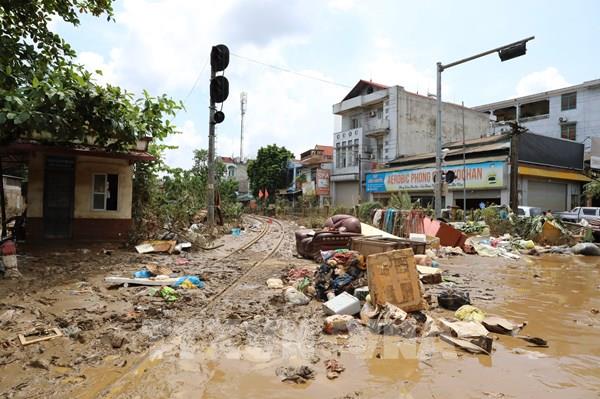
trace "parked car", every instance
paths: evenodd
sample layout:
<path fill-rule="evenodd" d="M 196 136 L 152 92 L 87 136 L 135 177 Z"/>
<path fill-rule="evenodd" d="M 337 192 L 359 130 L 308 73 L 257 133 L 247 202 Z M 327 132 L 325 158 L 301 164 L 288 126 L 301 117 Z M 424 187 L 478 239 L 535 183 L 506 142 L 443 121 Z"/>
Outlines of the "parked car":
<path fill-rule="evenodd" d="M 591 219 L 595 219 L 600 217 L 600 207 L 574 207 L 571 211 L 563 212 L 559 212 L 554 215 L 562 220 L 570 222 L 577 223 L 582 219 L 590 220 Z"/>
<path fill-rule="evenodd" d="M 521 218 L 530 217 L 535 217 L 541 215 L 542 215 L 543 211 L 542 208 L 538 207 L 524 206 L 518 206 L 518 209 L 517 216 Z"/>

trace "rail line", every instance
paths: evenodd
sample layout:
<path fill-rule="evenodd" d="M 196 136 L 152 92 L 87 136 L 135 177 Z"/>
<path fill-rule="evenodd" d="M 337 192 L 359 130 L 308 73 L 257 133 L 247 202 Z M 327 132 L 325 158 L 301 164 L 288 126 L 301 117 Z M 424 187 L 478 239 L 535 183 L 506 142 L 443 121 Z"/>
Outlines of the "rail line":
<path fill-rule="evenodd" d="M 222 297 L 233 289 L 238 286 L 241 281 L 259 266 L 261 265 L 279 249 L 285 237 L 285 231 L 283 223 L 279 220 L 261 216 L 253 215 L 246 215 L 247 218 L 258 220 L 263 224 L 263 228 L 256 237 L 251 240 L 232 252 L 219 259 L 219 261 L 226 259 L 234 254 L 239 253 L 249 248 L 265 236 L 271 229 L 273 223 L 277 224 L 279 228 L 279 236 L 275 244 L 262 258 L 255 262 L 244 272 L 237 277 L 227 286 L 222 289 L 199 308 L 198 311 L 205 310 L 218 301 Z M 117 394 L 121 387 L 120 383 L 137 370 L 148 361 L 152 352 L 148 351 L 143 357 L 136 362 L 123 374 L 116 380 L 107 386 L 104 390 L 106 398 L 110 398 Z"/>
<path fill-rule="evenodd" d="M 283 224 L 278 220 L 260 216 L 253 216 L 250 217 L 261 221 L 264 225 L 268 226 L 260 233 L 265 232 L 261 235 L 242 247 L 248 248 L 259 240 L 270 231 L 271 223 L 276 223 L 279 227 L 280 234 L 278 240 L 275 245 L 264 257 L 257 261 L 238 277 L 234 279 L 232 283 L 224 288 L 216 294 L 199 309 L 205 310 L 225 294 L 237 286 L 242 279 L 248 275 L 255 269 L 262 264 L 279 249 L 285 237 L 285 232 Z M 221 259 L 224 259 L 235 253 L 239 252 L 241 248 L 240 248 Z"/>

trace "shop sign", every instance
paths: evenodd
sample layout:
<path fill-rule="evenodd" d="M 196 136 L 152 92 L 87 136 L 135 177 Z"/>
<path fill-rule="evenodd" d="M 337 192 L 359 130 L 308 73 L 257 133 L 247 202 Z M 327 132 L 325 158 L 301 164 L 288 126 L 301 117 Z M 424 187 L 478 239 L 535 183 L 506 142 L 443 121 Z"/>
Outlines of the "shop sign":
<path fill-rule="evenodd" d="M 405 191 L 424 191 L 433 190 L 433 178 L 435 174 L 435 168 L 421 168 L 419 169 L 414 169 L 395 171 L 367 173 L 366 178 L 366 191 L 375 193 Z M 444 172 L 451 170 L 455 173 L 456 179 L 447 187 L 450 189 L 463 189 L 463 175 L 466 174 L 466 185 L 467 189 L 495 189 L 504 187 L 504 173 L 507 162 L 499 161 L 485 162 L 467 164 L 465 173 L 463 173 L 463 165 L 456 165 L 446 166 L 442 168 Z"/>
<path fill-rule="evenodd" d="M 319 196 L 330 196 L 330 170 L 326 169 L 317 169 L 316 174 L 316 194 Z"/>

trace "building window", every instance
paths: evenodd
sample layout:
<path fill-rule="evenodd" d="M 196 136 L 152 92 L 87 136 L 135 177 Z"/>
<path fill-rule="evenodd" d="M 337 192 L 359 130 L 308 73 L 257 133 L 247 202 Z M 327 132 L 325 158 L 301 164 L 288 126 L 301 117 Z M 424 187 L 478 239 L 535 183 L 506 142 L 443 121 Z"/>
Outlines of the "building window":
<path fill-rule="evenodd" d="M 355 129 L 360 127 L 359 119 L 355 118 L 352 118 L 351 121 L 351 129 Z"/>
<path fill-rule="evenodd" d="M 576 92 L 571 92 L 573 93 L 567 93 L 562 95 L 561 98 L 561 110 L 563 111 L 567 110 L 576 109 L 576 98 L 577 100 Z"/>
<path fill-rule="evenodd" d="M 113 211 L 117 210 L 118 192 L 118 174 L 93 174 L 92 201 L 92 210 L 104 210 Z"/>
<path fill-rule="evenodd" d="M 227 172 L 227 176 L 231 178 L 235 176 L 235 167 L 233 166 L 229 166 Z"/>
<path fill-rule="evenodd" d="M 561 138 L 576 141 L 576 124 L 574 123 L 569 123 L 567 124 L 562 124 L 561 127 Z"/>
<path fill-rule="evenodd" d="M 358 158 L 360 157 L 359 150 L 359 139 L 355 139 L 354 141 L 353 154 L 353 166 L 359 165 L 358 164 Z"/>

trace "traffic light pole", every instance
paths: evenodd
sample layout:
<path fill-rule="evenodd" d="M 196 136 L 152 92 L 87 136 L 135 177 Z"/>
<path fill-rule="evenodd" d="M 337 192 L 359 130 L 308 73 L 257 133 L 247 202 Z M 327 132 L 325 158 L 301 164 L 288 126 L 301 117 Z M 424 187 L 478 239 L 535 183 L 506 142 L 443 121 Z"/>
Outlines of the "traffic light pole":
<path fill-rule="evenodd" d="M 215 209 L 214 206 L 215 192 L 214 194 L 215 186 L 214 166 L 215 150 L 215 127 L 214 116 L 216 108 L 215 103 L 211 97 L 209 111 L 209 137 L 208 160 L 208 171 L 207 194 L 207 202 L 208 212 L 207 219 L 208 225 L 212 227 L 215 223 L 214 214 Z M 213 68 L 211 68 L 211 80 L 215 78 L 216 74 Z"/>

